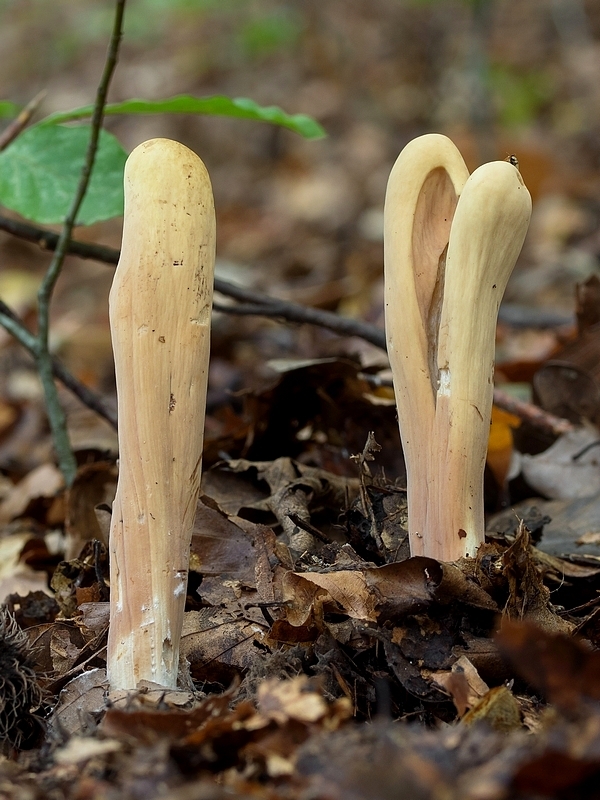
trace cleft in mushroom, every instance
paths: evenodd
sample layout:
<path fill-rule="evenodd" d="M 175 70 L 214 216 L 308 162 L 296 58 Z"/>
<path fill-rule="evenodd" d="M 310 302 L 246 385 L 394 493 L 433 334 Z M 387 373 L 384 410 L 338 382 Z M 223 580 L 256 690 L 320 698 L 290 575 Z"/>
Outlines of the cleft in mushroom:
<path fill-rule="evenodd" d="M 412 555 L 424 555 L 448 562 L 475 554 L 484 537 L 483 479 L 492 404 L 495 332 L 500 301 L 523 244 L 531 213 L 531 199 L 517 168 L 509 162 L 491 162 L 480 167 L 470 176 L 457 147 L 446 137 L 432 133 L 414 140 L 403 149 L 389 177 L 385 208 L 385 278 L 386 330 L 407 473 L 410 548 Z"/>

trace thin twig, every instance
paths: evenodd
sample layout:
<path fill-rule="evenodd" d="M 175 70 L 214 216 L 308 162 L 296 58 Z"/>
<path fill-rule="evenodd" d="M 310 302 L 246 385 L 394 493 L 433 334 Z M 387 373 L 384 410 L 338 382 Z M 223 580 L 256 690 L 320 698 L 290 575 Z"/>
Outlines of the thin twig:
<path fill-rule="evenodd" d="M 0 136 L 0 152 L 7 148 L 20 134 L 25 128 L 43 100 L 47 94 L 46 90 L 42 90 L 21 110 L 16 118 L 8 124 Z"/>
<path fill-rule="evenodd" d="M 76 460 L 71 447 L 68 435 L 65 415 L 59 401 L 57 389 L 54 381 L 52 360 L 49 350 L 49 314 L 51 297 L 66 255 L 79 210 L 86 194 L 95 160 L 102 124 L 108 89 L 117 61 L 122 32 L 125 0 L 117 0 L 112 33 L 102 76 L 98 87 L 91 124 L 89 141 L 76 193 L 59 236 L 53 258 L 38 292 L 38 340 L 36 356 L 37 367 L 44 389 L 46 406 L 60 468 L 63 473 L 67 487 L 73 483 L 77 468 Z"/>
<path fill-rule="evenodd" d="M 27 330 L 14 312 L 0 299 L 0 324 L 24 347 L 35 357 L 37 350 L 37 338 Z"/>
<path fill-rule="evenodd" d="M 0 229 L 16 237 L 36 244 L 43 250 L 52 252 L 56 249 L 59 238 L 58 234 L 28 223 L 22 222 L 0 215 Z M 85 259 L 92 259 L 107 264 L 116 266 L 119 258 L 119 251 L 114 248 L 71 240 L 68 245 L 67 252 Z"/>
<path fill-rule="evenodd" d="M 538 430 L 558 436 L 573 430 L 576 426 L 568 420 L 554 415 L 533 404 L 517 399 L 501 389 L 494 388 L 493 401 L 497 407 L 512 414 Z M 372 386 L 393 388 L 392 378 L 383 377 L 366 373 L 360 373 L 360 377 Z"/>
<path fill-rule="evenodd" d="M 106 420 L 113 428 L 117 429 L 117 416 L 114 410 L 98 395 L 87 387 L 71 374 L 57 358 L 52 356 L 52 366 L 54 377 L 61 381 L 72 393 L 80 399 L 82 403 Z M 0 323 L 35 359 L 35 355 L 38 339 L 30 333 L 14 311 L 0 299 Z"/>
<path fill-rule="evenodd" d="M 215 278 L 215 291 L 240 301 L 239 305 L 228 305 L 215 302 L 214 309 L 224 313 L 262 316 L 324 327 L 341 335 L 356 336 L 370 342 L 381 349 L 386 350 L 384 331 L 376 326 L 344 317 L 334 313 L 306 307 L 286 301 L 279 300 L 261 292 L 244 288 L 220 279 Z M 552 432 L 556 435 L 570 429 L 570 422 L 549 414 L 533 404 L 517 401 L 497 388 L 494 392 L 494 401 L 497 406 L 514 414 L 538 429 Z M 43 249 L 52 250 L 56 247 L 58 236 L 41 228 L 0 216 L 0 229 L 18 237 L 37 244 Z M 70 241 L 69 252 L 80 257 L 99 261 L 107 264 L 116 265 L 119 258 L 119 251 L 113 248 L 76 241 Z M 378 385 L 391 385 L 391 381 L 378 381 Z M 368 379 L 377 379 L 376 375 Z"/>
<path fill-rule="evenodd" d="M 225 312 L 280 318 L 297 323 L 310 324 L 329 329 L 340 335 L 356 336 L 370 342 L 381 349 L 385 349 L 385 336 L 382 329 L 361 321 L 343 317 L 335 313 L 303 306 L 295 303 L 274 298 L 262 292 L 239 286 L 219 278 L 215 278 L 214 287 L 216 292 L 250 305 L 245 307 L 227 306 L 217 303 L 215 309 Z M 37 244 L 44 250 L 56 250 L 58 239 L 57 234 L 32 225 L 0 216 L 0 229 L 18 237 Z M 97 245 L 91 245 L 74 240 L 69 243 L 67 251 L 82 258 L 92 259 L 108 264 L 117 265 L 119 257 L 119 250 L 113 248 Z"/>
<path fill-rule="evenodd" d="M 557 436 L 564 434 L 575 429 L 575 425 L 566 419 L 558 417 L 545 411 L 539 407 L 532 404 L 521 401 L 505 392 L 496 388 L 494 391 L 494 403 L 500 408 L 518 417 L 523 421 L 538 429 Z"/>
<path fill-rule="evenodd" d="M 335 313 L 301 305 L 291 302 L 277 299 L 258 291 L 248 289 L 216 278 L 214 286 L 215 291 L 243 302 L 252 304 L 257 307 L 256 315 L 284 319 L 288 321 L 313 325 L 331 330 L 340 335 L 349 336 L 357 336 L 384 350 L 386 349 L 385 332 L 376 326 L 358 320 L 345 317 Z M 219 310 L 225 310 L 229 313 L 241 313 L 248 314 L 252 313 L 249 308 L 244 308 L 242 312 L 236 312 L 236 306 L 220 306 Z"/>
<path fill-rule="evenodd" d="M 245 316 L 263 316 L 276 318 L 277 314 L 273 310 L 272 304 L 267 305 L 253 304 L 243 304 L 239 303 L 233 304 L 226 304 L 213 301 L 213 311 L 227 314 Z"/>

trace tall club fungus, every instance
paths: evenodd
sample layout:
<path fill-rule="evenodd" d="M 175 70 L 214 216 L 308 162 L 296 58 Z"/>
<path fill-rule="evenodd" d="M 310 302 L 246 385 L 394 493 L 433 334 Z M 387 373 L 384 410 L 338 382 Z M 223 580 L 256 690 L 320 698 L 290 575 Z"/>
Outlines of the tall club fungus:
<path fill-rule="evenodd" d="M 448 561 L 475 554 L 484 537 L 483 477 L 491 415 L 496 321 L 500 302 L 526 235 L 531 212 L 531 199 L 517 168 L 509 162 L 491 162 L 480 167 L 470 176 L 459 151 L 447 137 L 431 134 L 413 140 L 402 151 L 390 174 L 385 205 L 385 278 L 386 330 L 402 439 L 407 468 L 410 553 Z"/>
<path fill-rule="evenodd" d="M 132 152 L 125 168 L 125 211 L 122 249 L 110 296 L 110 319 L 116 368 L 119 426 L 119 475 L 110 533 L 111 601 L 107 664 L 111 689 L 134 689 L 142 679 L 173 688 L 177 683 L 179 651 L 187 584 L 191 532 L 199 491 L 208 370 L 210 321 L 215 250 L 215 215 L 210 180 L 202 161 L 183 145 L 163 138 L 145 142 Z"/>

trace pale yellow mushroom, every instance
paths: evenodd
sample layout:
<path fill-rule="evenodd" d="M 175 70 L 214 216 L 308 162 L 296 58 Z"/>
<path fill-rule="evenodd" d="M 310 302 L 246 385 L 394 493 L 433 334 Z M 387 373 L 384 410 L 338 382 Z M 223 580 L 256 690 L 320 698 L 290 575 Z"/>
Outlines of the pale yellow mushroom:
<path fill-rule="evenodd" d="M 121 255 L 110 294 L 110 320 L 116 369 L 119 429 L 119 475 L 110 533 L 111 604 L 107 664 L 111 689 L 134 689 L 142 679 L 172 688 L 177 684 L 179 650 L 187 583 L 191 531 L 199 492 L 208 369 L 210 322 L 215 251 L 215 215 L 210 179 L 202 161 L 186 147 L 168 139 L 153 139 L 134 149 L 125 167 L 125 213 Z"/>
<path fill-rule="evenodd" d="M 403 446 L 406 460 L 411 553 L 449 561 L 474 554 L 484 538 L 483 477 L 492 403 L 495 328 L 500 300 L 520 251 L 529 223 L 532 201 L 517 169 L 508 162 L 493 162 L 477 169 L 470 178 L 457 150 L 445 137 L 428 135 L 412 141 L 401 154 L 390 176 L 385 209 L 386 325 Z"/>
<path fill-rule="evenodd" d="M 386 193 L 384 241 L 385 255 L 385 318 L 388 354 L 393 373 L 401 436 L 407 471 L 410 546 L 412 554 L 422 554 L 429 504 L 428 472 L 430 459 L 427 449 L 431 440 L 435 417 L 435 393 L 438 387 L 432 384 L 432 368 L 437 365 L 436 347 L 446 253 L 452 220 L 458 199 L 469 174 L 461 154 L 450 139 L 438 134 L 429 134 L 411 141 L 400 154 L 391 172 Z"/>
<path fill-rule="evenodd" d="M 446 273 L 437 354 L 437 383 L 435 424 L 432 442 L 429 478 L 436 496 L 431 491 L 426 548 L 441 560 L 454 560 L 465 555 L 473 557 L 484 538 L 483 478 L 489 435 L 492 404 L 496 328 L 499 305 L 524 241 L 531 214 L 531 198 L 518 170 L 507 161 L 486 163 L 473 172 L 463 189 L 452 223 L 446 263 Z"/>

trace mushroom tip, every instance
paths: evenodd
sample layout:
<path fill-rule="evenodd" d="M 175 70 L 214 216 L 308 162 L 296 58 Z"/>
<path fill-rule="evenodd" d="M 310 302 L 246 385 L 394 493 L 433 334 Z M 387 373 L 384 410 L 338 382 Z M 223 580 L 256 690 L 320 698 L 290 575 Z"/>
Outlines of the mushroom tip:
<path fill-rule="evenodd" d="M 506 161 L 494 161 L 483 164 L 470 175 L 468 182 L 470 190 L 478 186 L 478 192 L 483 192 L 489 196 L 497 195 L 503 197 L 508 201 L 520 205 L 530 213 L 532 204 L 531 197 L 520 173 L 513 165 Z"/>
<path fill-rule="evenodd" d="M 134 148 L 127 159 L 126 169 L 146 167 L 150 169 L 159 168 L 154 166 L 160 164 L 162 170 L 163 164 L 167 169 L 169 165 L 178 166 L 186 165 L 193 169 L 199 169 L 206 173 L 205 165 L 197 154 L 181 143 L 167 138 L 155 138 L 143 142 Z"/>
<path fill-rule="evenodd" d="M 404 157 L 417 158 L 430 157 L 434 154 L 440 159 L 448 158 L 448 154 L 452 154 L 453 157 L 460 155 L 456 146 L 451 139 L 442 134 L 436 133 L 428 133 L 409 141 L 401 151 L 400 158 Z"/>
<path fill-rule="evenodd" d="M 502 180 L 509 182 L 524 184 L 521 174 L 512 164 L 506 161 L 490 161 L 479 166 L 472 174 L 472 176 L 482 176 L 486 181 L 495 180 Z"/>

